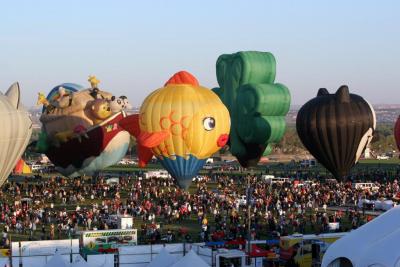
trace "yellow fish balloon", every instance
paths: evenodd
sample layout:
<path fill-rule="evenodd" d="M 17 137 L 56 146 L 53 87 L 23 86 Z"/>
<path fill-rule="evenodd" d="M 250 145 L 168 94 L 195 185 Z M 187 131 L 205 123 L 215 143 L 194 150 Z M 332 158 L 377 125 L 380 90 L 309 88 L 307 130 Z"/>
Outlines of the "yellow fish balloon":
<path fill-rule="evenodd" d="M 230 118 L 228 110 L 216 94 L 212 91 L 200 85 L 194 76 L 182 70 L 169 79 L 165 86 L 151 93 L 144 101 L 132 130 L 137 139 L 139 159 L 139 164 L 143 166 L 155 155 L 169 172 L 178 182 L 181 187 L 187 188 L 193 178 L 204 164 L 206 159 L 225 145 L 228 141 L 230 128 Z"/>

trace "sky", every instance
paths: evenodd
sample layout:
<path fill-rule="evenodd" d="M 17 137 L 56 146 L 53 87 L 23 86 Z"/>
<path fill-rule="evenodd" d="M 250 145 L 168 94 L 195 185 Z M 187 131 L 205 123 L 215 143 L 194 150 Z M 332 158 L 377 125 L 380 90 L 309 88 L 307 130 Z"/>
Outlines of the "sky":
<path fill-rule="evenodd" d="M 100 87 L 117 95 L 126 95 L 134 106 L 139 106 L 150 92 L 160 87 L 177 71 L 186 70 L 192 73 L 202 85 L 210 88 L 217 87 L 215 64 L 219 55 L 234 52 L 251 50 L 272 52 L 276 58 L 277 70 L 276 82 L 285 84 L 291 90 L 292 104 L 301 105 L 316 95 L 318 88 L 324 87 L 334 93 L 342 84 L 348 85 L 351 92 L 359 94 L 374 104 L 396 104 L 400 102 L 397 97 L 400 86 L 400 1 L 339 0 L 333 1 L 262 1 L 210 0 L 192 1 L 186 0 L 120 1 L 85 0 L 51 1 L 10 1 L 0 0 L 0 91 L 5 92 L 11 83 L 18 81 L 21 86 L 23 103 L 28 106 L 35 105 L 38 91 L 46 93 L 62 82 L 72 82 L 88 86 L 87 75 L 96 75 L 101 81 Z"/>

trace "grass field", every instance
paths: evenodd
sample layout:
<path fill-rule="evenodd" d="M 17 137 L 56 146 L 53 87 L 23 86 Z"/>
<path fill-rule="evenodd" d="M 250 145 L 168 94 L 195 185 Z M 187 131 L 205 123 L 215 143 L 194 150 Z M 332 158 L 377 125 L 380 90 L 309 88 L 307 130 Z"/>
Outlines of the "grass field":
<path fill-rule="evenodd" d="M 200 174 L 204 175 L 213 174 L 224 174 L 238 176 L 242 176 L 251 173 L 257 175 L 269 173 L 270 174 L 274 174 L 280 176 L 291 176 L 295 177 L 300 173 L 307 174 L 310 176 L 318 175 L 323 176 L 331 176 L 329 172 L 323 166 L 319 164 L 315 167 L 307 168 L 300 168 L 296 165 L 289 163 L 269 162 L 271 163 L 256 166 L 256 167 L 249 169 L 244 169 L 238 170 L 237 166 L 234 171 L 223 171 L 217 168 L 212 170 L 200 170 Z M 397 173 L 400 172 L 400 160 L 396 158 L 394 158 L 387 160 L 380 160 L 372 159 L 362 160 L 353 167 L 351 174 L 369 173 L 372 174 L 378 172 L 386 172 L 391 176 L 397 176 Z M 113 166 L 106 169 L 105 172 L 126 172 L 141 173 L 148 170 L 161 169 L 163 168 L 161 164 L 152 164 L 144 169 L 134 166 Z M 369 180 L 372 177 L 368 177 Z"/>
<path fill-rule="evenodd" d="M 387 160 L 370 159 L 366 159 L 360 160 L 360 164 L 376 164 L 380 165 L 389 164 L 397 165 L 400 164 L 400 159 L 396 158 L 391 158 Z"/>

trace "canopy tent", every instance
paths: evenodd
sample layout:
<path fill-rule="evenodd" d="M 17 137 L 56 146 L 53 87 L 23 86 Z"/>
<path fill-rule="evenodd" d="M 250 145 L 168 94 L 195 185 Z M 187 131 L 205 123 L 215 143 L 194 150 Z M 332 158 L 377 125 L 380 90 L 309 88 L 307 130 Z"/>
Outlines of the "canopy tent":
<path fill-rule="evenodd" d="M 57 250 L 56 253 L 51 258 L 44 266 L 45 267 L 69 267 L 69 263 L 66 263 L 59 252 Z"/>
<path fill-rule="evenodd" d="M 194 267 L 211 267 L 201 258 L 192 250 L 177 262 L 170 267 L 189 267 L 187 266 Z"/>
<path fill-rule="evenodd" d="M 400 206 L 396 206 L 368 223 L 349 233 L 332 244 L 324 255 L 321 267 L 331 267 L 336 266 L 337 259 L 348 259 L 353 267 L 364 266 L 369 266 L 377 263 L 386 266 L 395 266 L 394 264 L 400 257 L 400 250 L 396 249 L 398 243 L 394 242 L 400 238 L 399 222 L 400 220 Z"/>
<path fill-rule="evenodd" d="M 17 174 L 28 174 L 32 173 L 31 169 L 22 158 L 17 162 L 17 163 L 14 169 L 14 173 Z"/>
<path fill-rule="evenodd" d="M 148 267 L 168 267 L 172 265 L 177 261 L 175 257 L 170 254 L 164 247 L 159 253 L 147 266 Z"/>

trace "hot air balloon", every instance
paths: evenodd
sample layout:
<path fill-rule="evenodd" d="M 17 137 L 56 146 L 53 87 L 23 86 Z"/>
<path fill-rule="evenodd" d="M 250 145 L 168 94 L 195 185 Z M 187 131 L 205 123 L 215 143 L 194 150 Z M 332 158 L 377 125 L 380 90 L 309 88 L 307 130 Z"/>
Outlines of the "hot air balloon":
<path fill-rule="evenodd" d="M 126 155 L 130 141 L 130 134 L 118 125 L 122 120 L 129 117 L 122 108 L 120 109 L 111 108 L 111 103 L 115 98 L 111 93 L 101 90 L 97 87 L 99 82 L 94 76 L 90 76 L 91 88 L 85 89 L 82 86 L 70 83 L 65 83 L 55 87 L 50 92 L 46 98 L 43 94 L 39 93 L 38 103 L 43 104 L 44 108 L 40 120 L 42 123 L 42 131 L 39 139 L 37 143 L 37 150 L 42 153 L 46 154 L 59 172 L 66 176 L 72 177 L 86 174 L 90 175 L 106 167 L 116 163 Z"/>
<path fill-rule="evenodd" d="M 371 142 L 376 125 L 376 118 L 374 110 L 370 104 L 359 95 L 350 94 L 347 86 L 341 86 L 335 94 L 331 94 L 324 88 L 319 90 L 317 97 L 312 99 L 302 106 L 297 115 L 296 126 L 299 137 L 304 145 L 314 157 L 338 179 L 342 179 L 348 174 L 350 170 L 357 162 L 367 145 Z"/>
<path fill-rule="evenodd" d="M 1 144 L 0 149 L 0 185 L 2 185 L 18 162 L 25 150 L 31 137 L 32 129 L 32 122 L 30 119 L 29 114 L 25 111 L 20 102 L 20 89 L 18 83 L 14 83 L 8 90 L 5 95 L 0 93 L 0 111 L 1 115 L 0 119 L 2 127 L 2 131 L 0 133 L 0 140 Z"/>
<path fill-rule="evenodd" d="M 144 100 L 135 123 L 128 123 L 122 126 L 136 136 L 137 140 L 140 166 L 144 166 L 154 154 L 165 168 L 178 182 L 181 187 L 188 188 L 192 179 L 204 164 L 207 158 L 224 146 L 228 140 L 230 125 L 229 113 L 227 109 L 215 93 L 208 89 L 199 85 L 198 81 L 190 73 L 182 71 L 177 73 L 161 88 L 153 92 Z"/>
<path fill-rule="evenodd" d="M 394 135 L 397 146 L 400 151 L 400 116 L 399 116 L 395 124 L 394 131 Z"/>
<path fill-rule="evenodd" d="M 290 106 L 290 93 L 287 87 L 278 83 L 274 83 L 276 71 L 276 64 L 274 56 L 270 53 L 266 52 L 260 52 L 250 51 L 248 52 L 239 52 L 234 54 L 222 55 L 217 59 L 217 77 L 220 88 L 213 89 L 227 107 L 230 114 L 232 123 L 229 142 L 230 151 L 238 160 L 243 167 L 248 167 L 255 166 L 263 155 L 268 155 L 272 150 L 273 144 L 279 142 L 282 138 L 285 132 L 286 126 L 285 118 Z"/>

